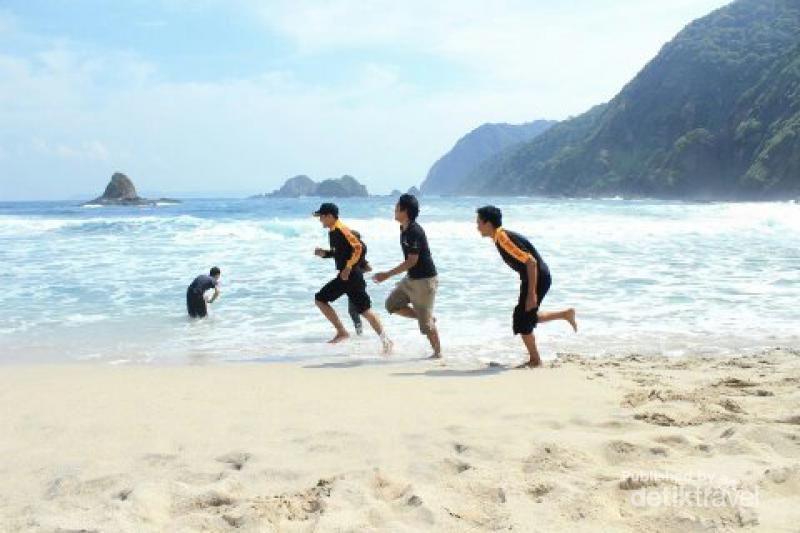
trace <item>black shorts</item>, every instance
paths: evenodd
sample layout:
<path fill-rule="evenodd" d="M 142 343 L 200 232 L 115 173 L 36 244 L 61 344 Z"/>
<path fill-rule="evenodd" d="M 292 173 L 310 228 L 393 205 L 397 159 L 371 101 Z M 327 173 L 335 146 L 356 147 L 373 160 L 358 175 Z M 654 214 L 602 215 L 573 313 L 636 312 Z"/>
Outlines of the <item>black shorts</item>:
<path fill-rule="evenodd" d="M 190 317 L 195 318 L 202 318 L 207 316 L 207 311 L 206 302 L 202 293 L 195 293 L 190 287 L 187 291 L 186 301 L 187 303 L 187 310 Z"/>
<path fill-rule="evenodd" d="M 328 303 L 333 302 L 343 295 L 347 295 L 352 306 L 359 313 L 363 313 L 371 308 L 371 300 L 366 291 L 366 283 L 360 269 L 357 268 L 352 270 L 347 281 L 342 280 L 339 275 L 321 288 L 319 292 L 315 294 L 315 300 Z"/>
<path fill-rule="evenodd" d="M 514 308 L 513 317 L 513 333 L 516 334 L 528 335 L 532 333 L 538 322 L 538 310 L 550 287 L 551 283 L 551 276 L 540 274 L 537 281 L 537 307 L 529 311 L 525 310 L 528 288 L 527 282 L 521 283 L 518 305 Z"/>

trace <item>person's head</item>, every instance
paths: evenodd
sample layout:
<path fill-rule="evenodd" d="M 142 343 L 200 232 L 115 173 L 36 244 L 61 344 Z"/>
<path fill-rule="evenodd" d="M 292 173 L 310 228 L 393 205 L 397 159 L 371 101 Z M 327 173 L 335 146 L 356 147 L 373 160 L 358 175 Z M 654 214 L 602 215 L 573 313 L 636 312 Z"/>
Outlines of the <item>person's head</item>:
<path fill-rule="evenodd" d="M 219 268 L 215 266 L 210 269 L 210 273 L 209 275 L 216 280 L 220 279 L 221 273 L 221 272 Z"/>
<path fill-rule="evenodd" d="M 339 211 L 338 206 L 333 203 L 322 203 L 317 211 L 312 214 L 319 218 L 323 227 L 328 228 L 333 227 L 338 219 Z"/>
<path fill-rule="evenodd" d="M 477 209 L 477 217 L 476 221 L 477 225 L 477 229 L 483 237 L 490 237 L 494 235 L 496 229 L 502 226 L 502 213 L 500 209 L 492 205 L 488 205 Z"/>
<path fill-rule="evenodd" d="M 419 203 L 416 197 L 410 194 L 402 194 L 399 198 L 395 207 L 395 220 L 401 223 L 401 224 L 416 220 L 419 214 Z"/>

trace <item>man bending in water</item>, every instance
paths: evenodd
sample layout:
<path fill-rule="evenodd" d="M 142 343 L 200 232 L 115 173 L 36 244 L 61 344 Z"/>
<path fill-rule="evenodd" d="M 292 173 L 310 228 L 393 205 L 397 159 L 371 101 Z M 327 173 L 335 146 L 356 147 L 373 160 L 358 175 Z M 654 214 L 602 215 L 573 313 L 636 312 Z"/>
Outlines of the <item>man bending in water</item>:
<path fill-rule="evenodd" d="M 221 273 L 219 267 L 212 267 L 209 274 L 196 277 L 187 289 L 186 302 L 187 300 L 187 310 L 190 317 L 195 318 L 203 318 L 207 316 L 206 300 L 204 295 L 207 290 L 214 289 L 214 293 L 208 301 L 209 304 L 213 303 L 220 295 L 219 284 Z"/>

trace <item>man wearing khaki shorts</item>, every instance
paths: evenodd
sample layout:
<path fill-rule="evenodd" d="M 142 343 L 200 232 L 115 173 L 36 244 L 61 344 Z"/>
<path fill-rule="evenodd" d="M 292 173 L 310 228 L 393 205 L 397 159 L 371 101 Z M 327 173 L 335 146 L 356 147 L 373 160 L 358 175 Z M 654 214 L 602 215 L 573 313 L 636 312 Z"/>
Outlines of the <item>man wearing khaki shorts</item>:
<path fill-rule="evenodd" d="M 389 313 L 411 318 L 418 321 L 420 331 L 427 336 L 433 349 L 432 359 L 442 358 L 441 348 L 433 311 L 438 281 L 436 270 L 424 230 L 416 221 L 419 211 L 419 202 L 413 195 L 405 194 L 399 198 L 395 208 L 395 220 L 401 224 L 401 246 L 405 259 L 403 263 L 388 271 L 375 274 L 372 279 L 378 284 L 393 276 L 406 272 L 408 273 L 396 286 L 386 300 L 386 308 Z"/>

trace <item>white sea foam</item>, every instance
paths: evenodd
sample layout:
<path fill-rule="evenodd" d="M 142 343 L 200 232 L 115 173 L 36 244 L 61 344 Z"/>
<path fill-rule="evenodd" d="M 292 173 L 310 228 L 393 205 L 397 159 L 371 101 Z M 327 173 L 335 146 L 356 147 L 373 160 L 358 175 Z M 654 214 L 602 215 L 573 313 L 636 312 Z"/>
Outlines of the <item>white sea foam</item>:
<path fill-rule="evenodd" d="M 74 315 L 70 315 L 65 318 L 66 321 L 79 325 L 96 323 L 97 322 L 101 322 L 108 319 L 108 315 L 98 314 L 76 314 Z"/>
<path fill-rule="evenodd" d="M 127 361 L 246 359 L 301 359 L 311 357 L 379 357 L 379 343 L 370 332 L 356 342 L 331 347 L 324 343 L 332 331 L 313 304 L 313 294 L 335 274 L 332 262 L 312 256 L 314 246 L 327 246 L 327 233 L 309 213 L 314 200 L 278 204 L 254 202 L 187 202 L 170 210 L 85 212 L 79 208 L 51 213 L 46 205 L 36 214 L 0 214 L 0 258 L 12 283 L 0 295 L 5 315 L 0 337 L 8 353 L 44 353 Z M 545 324 L 536 331 L 545 356 L 568 350 L 598 355 L 623 352 L 691 353 L 754 350 L 778 344 L 798 344 L 800 281 L 800 206 L 789 203 L 749 204 L 690 204 L 618 201 L 495 199 L 504 209 L 505 225 L 530 237 L 552 269 L 554 284 L 544 303 L 544 308 L 578 307 L 582 334 L 575 336 L 565 324 Z M 475 224 L 475 207 L 491 199 L 425 199 L 422 219 L 441 276 L 436 310 L 447 355 L 470 362 L 486 358 L 510 361 L 521 356 L 521 343 L 511 335 L 510 316 L 517 297 L 518 279 L 501 261 L 491 240 L 479 238 Z M 391 199 L 344 203 L 342 221 L 361 232 L 369 247 L 368 259 L 376 270 L 390 269 L 401 261 L 398 224 L 392 220 Z M 185 317 L 185 289 L 190 280 L 215 264 L 223 269 L 223 297 L 211 307 L 209 320 L 192 323 Z M 395 282 L 369 284 L 369 293 L 397 345 L 398 357 L 414 358 L 429 350 L 413 322 L 385 314 L 382 304 Z M 335 305 L 347 325 L 346 300 Z"/>

